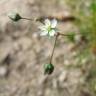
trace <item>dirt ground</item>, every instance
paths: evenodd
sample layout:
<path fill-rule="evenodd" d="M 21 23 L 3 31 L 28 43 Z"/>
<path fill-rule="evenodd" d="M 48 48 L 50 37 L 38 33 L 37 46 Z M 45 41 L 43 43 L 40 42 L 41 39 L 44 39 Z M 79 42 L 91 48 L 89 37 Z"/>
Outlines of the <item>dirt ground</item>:
<path fill-rule="evenodd" d="M 49 62 L 49 57 L 51 53 L 52 49 L 52 46 L 54 42 L 54 37 L 53 39 L 49 39 L 46 37 L 40 37 L 39 34 L 38 26 L 41 24 L 39 23 L 28 21 L 24 21 L 22 20 L 16 23 L 12 22 L 7 16 L 8 12 L 15 10 L 23 16 L 25 17 L 34 18 L 41 15 L 49 15 L 60 14 L 62 13 L 66 15 L 70 14 L 69 10 L 65 4 L 64 6 L 64 2 L 61 2 L 63 0 L 60 0 L 60 2 L 57 1 L 59 0 L 0 0 L 0 96 L 90 96 L 87 89 L 81 87 L 84 86 L 84 79 L 85 79 L 81 70 L 77 68 L 66 69 L 64 66 L 72 63 L 75 62 L 72 58 L 72 57 L 75 53 L 76 52 L 70 53 L 70 48 L 74 45 L 70 44 L 66 44 L 60 37 L 59 39 L 55 53 L 53 61 L 55 68 L 53 74 L 48 76 L 44 75 L 44 71 L 43 66 L 44 64 Z M 62 23 L 58 24 L 59 29 L 64 32 L 65 32 L 72 29 L 72 30 L 76 30 L 69 21 L 65 23 Z"/>

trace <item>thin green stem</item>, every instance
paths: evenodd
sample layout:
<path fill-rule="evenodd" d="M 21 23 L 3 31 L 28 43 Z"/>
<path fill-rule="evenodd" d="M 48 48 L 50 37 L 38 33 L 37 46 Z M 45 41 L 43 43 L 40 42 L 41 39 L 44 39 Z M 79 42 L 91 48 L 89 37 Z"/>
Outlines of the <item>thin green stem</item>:
<path fill-rule="evenodd" d="M 31 21 L 36 21 L 36 19 L 24 18 L 22 16 L 22 20 L 23 19 Z"/>
<path fill-rule="evenodd" d="M 73 36 L 70 34 L 63 34 L 58 32 L 59 35 L 64 36 Z M 77 34 L 73 34 L 76 35 L 81 34 L 79 33 L 75 33 Z"/>
<path fill-rule="evenodd" d="M 43 22 L 38 18 L 31 19 L 29 18 L 24 18 L 22 17 L 21 19 L 32 21 L 37 22 L 39 22 L 43 24 L 45 23 Z"/>
<path fill-rule="evenodd" d="M 50 63 L 51 65 L 52 61 L 55 49 L 57 40 L 59 35 L 58 33 L 55 38 L 54 44 L 52 52 L 50 59 Z"/>

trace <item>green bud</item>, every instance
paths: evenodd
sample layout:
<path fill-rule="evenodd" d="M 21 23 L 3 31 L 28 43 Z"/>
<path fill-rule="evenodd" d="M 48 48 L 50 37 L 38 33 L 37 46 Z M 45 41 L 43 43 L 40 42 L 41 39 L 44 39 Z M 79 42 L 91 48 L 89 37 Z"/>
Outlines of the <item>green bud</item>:
<path fill-rule="evenodd" d="M 44 74 L 48 74 L 49 75 L 54 71 L 54 67 L 53 64 L 45 64 L 44 67 Z"/>
<path fill-rule="evenodd" d="M 12 20 L 16 22 L 20 20 L 21 19 L 23 18 L 17 13 L 13 12 L 12 12 L 8 14 L 8 17 Z"/>

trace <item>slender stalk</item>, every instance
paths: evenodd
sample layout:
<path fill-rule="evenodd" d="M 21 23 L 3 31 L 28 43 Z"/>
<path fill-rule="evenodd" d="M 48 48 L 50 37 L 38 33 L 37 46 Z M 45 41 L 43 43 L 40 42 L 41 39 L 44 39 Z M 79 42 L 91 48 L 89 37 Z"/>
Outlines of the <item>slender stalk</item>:
<path fill-rule="evenodd" d="M 24 18 L 23 17 L 21 18 L 27 20 L 31 21 L 35 21 L 36 19 Z"/>
<path fill-rule="evenodd" d="M 54 44 L 52 52 L 50 59 L 50 63 L 51 65 L 52 61 L 55 49 L 57 40 L 59 35 L 58 33 L 55 38 Z"/>
<path fill-rule="evenodd" d="M 73 36 L 70 34 L 63 34 L 58 32 L 59 35 L 64 36 Z M 75 33 L 77 34 L 73 34 L 76 35 L 81 34 L 79 33 Z"/>
<path fill-rule="evenodd" d="M 23 19 L 31 21 L 39 22 L 43 24 L 45 23 L 43 22 L 38 18 L 33 19 L 27 18 L 22 18 L 24 17 L 20 18 Z"/>

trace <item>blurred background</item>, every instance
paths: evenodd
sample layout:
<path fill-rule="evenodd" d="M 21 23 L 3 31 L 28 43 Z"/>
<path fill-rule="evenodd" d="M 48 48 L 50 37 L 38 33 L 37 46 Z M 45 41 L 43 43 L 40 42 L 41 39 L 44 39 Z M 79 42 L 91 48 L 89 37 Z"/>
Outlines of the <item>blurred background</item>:
<path fill-rule="evenodd" d="M 0 96 L 96 96 L 96 0 L 0 0 Z M 73 21 L 68 20 L 60 22 L 58 22 L 58 29 L 63 33 L 79 33 L 79 35 L 73 35 L 70 37 L 59 37 L 53 60 L 53 65 L 54 63 L 55 69 L 54 71 L 50 76 L 44 75 L 44 72 L 43 65 L 49 62 L 50 55 L 52 51 L 54 41 L 54 37 L 49 39 L 48 37 L 41 37 L 39 34 L 38 25 L 39 27 L 41 23 L 24 20 L 20 20 L 19 22 L 14 22 L 9 19 L 7 15 L 7 14 L 12 11 L 18 12 L 21 16 L 31 18 L 35 18 L 39 16 L 51 16 L 55 17 L 62 18 L 62 15 L 65 20 L 67 16 L 71 16 L 77 19 Z"/>

